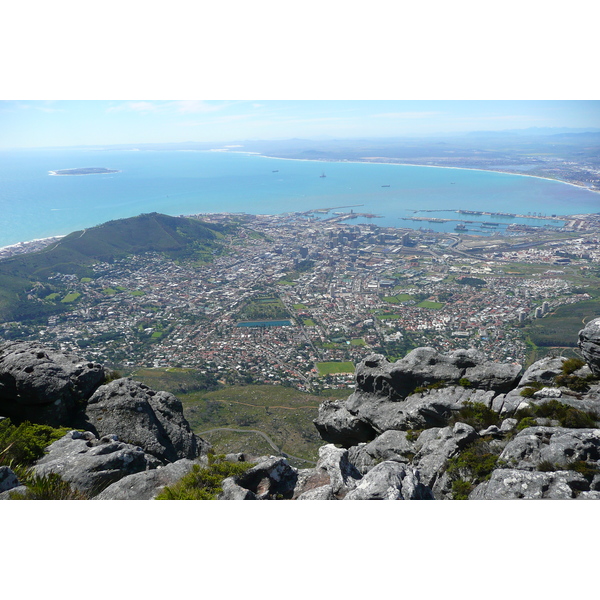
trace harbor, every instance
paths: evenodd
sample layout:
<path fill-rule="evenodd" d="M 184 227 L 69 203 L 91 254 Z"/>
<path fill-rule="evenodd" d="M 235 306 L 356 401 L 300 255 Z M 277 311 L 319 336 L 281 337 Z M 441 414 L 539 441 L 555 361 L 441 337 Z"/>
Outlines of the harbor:
<path fill-rule="evenodd" d="M 564 226 L 568 218 L 556 215 L 547 216 L 541 213 L 525 214 L 491 211 L 485 211 L 454 209 L 423 209 L 419 210 L 410 209 L 414 216 L 398 217 L 402 220 L 438 224 L 457 223 L 453 230 L 458 233 L 492 231 L 502 231 L 506 229 L 528 228 L 533 227 L 534 229 L 539 227 L 558 228 Z M 461 218 L 446 218 L 434 216 L 417 216 L 417 213 L 440 213 L 449 212 L 465 216 Z M 538 225 L 525 225 L 514 220 L 528 220 L 533 219 L 545 221 L 545 223 Z M 464 217 L 495 217 L 503 220 L 501 221 L 471 219 Z M 556 223 L 548 223 L 551 221 Z"/>

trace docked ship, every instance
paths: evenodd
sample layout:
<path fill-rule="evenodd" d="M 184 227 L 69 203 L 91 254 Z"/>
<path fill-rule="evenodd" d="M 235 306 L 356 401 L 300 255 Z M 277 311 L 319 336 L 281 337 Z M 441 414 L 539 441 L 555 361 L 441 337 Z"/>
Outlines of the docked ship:
<path fill-rule="evenodd" d="M 454 227 L 455 231 L 467 231 L 466 225 L 461 223 L 462 224 L 457 224 L 455 228 Z"/>

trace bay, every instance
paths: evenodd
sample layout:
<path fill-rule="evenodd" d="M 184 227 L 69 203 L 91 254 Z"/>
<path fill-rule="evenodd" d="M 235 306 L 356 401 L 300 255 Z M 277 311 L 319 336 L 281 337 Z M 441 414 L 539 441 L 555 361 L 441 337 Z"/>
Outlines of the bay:
<path fill-rule="evenodd" d="M 253 154 L 217 151 L 155 151 L 56 149 L 0 152 L 0 247 L 24 241 L 65 234 L 112 220 L 150 212 L 160 212 L 171 215 L 225 212 L 259 214 L 275 214 L 333 208 L 326 218 L 337 212 L 371 213 L 379 216 L 372 219 L 359 217 L 349 223 L 369 222 L 379 226 L 452 231 L 459 220 L 495 221 L 500 229 L 513 222 L 539 225 L 547 222 L 526 215 L 563 215 L 599 212 L 600 195 L 585 189 L 555 181 L 519 175 L 463 169 L 343 162 L 327 162 L 276 159 Z M 101 167 L 120 171 L 107 174 L 52 176 L 51 171 L 85 167 Z M 527 218 L 474 216 L 450 212 L 460 210 L 521 214 Z M 447 223 L 404 220 L 414 217 L 456 219 Z M 476 234 L 494 233 L 480 228 Z"/>

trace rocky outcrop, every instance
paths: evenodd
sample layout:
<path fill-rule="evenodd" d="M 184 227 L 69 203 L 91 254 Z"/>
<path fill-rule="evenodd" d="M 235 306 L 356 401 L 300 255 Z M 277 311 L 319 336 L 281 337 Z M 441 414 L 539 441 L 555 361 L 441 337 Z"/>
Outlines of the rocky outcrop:
<path fill-rule="evenodd" d="M 350 461 L 347 450 L 338 448 L 333 445 L 325 445 L 319 451 L 319 460 L 315 468 L 299 470 L 289 465 L 286 459 L 275 457 L 261 457 L 259 463 L 242 475 L 223 480 L 223 491 L 218 499 L 229 500 L 293 499 L 300 500 L 357 500 L 376 499 L 383 500 L 416 499 L 433 499 L 432 491 L 421 483 L 418 470 L 396 461 L 384 461 L 373 467 L 363 476 Z"/>
<path fill-rule="evenodd" d="M 587 363 L 583 367 L 562 357 L 541 359 L 521 374 L 521 365 L 492 363 L 473 349 L 443 354 L 431 348 L 419 348 L 392 364 L 379 354 L 368 355 L 356 368 L 354 392 L 345 400 L 326 401 L 320 406 L 315 425 L 324 440 L 315 468 L 296 469 L 284 457 L 266 456 L 251 459 L 243 453 L 227 455 L 226 460 L 237 462 L 251 460 L 254 465 L 241 474 L 223 480 L 220 500 L 316 500 L 528 499 L 600 499 L 600 383 L 598 375 L 596 319 L 580 332 L 580 346 Z M 35 465 L 36 474 L 58 473 L 76 489 L 102 499 L 150 499 L 191 470 L 197 463 L 206 464 L 207 443 L 196 438 L 183 417 L 180 402 L 168 392 L 156 392 L 128 378 L 96 383 L 75 394 L 90 431 L 70 433 L 49 447 L 48 454 Z M 20 485 L 13 472 L 0 471 L 0 499 Z M 12 366 L 11 378 L 2 381 L 17 381 L 17 368 Z M 27 388 L 22 375 L 21 389 Z"/>
<path fill-rule="evenodd" d="M 579 332 L 578 339 L 579 347 L 588 365 L 592 372 L 596 377 L 600 377 L 600 317 L 591 321 Z"/>
<path fill-rule="evenodd" d="M 372 441 L 368 443 L 361 443 L 348 449 L 348 456 L 350 461 L 358 470 L 362 474 L 367 473 L 371 468 L 384 461 L 393 461 L 403 463 L 409 463 L 416 454 L 416 447 L 414 442 L 409 440 L 405 431 L 389 430 L 383 433 Z"/>
<path fill-rule="evenodd" d="M 125 476 L 116 482 L 111 484 L 99 494 L 92 499 L 97 500 L 147 500 L 154 499 L 164 490 L 165 486 L 171 486 L 178 482 L 181 478 L 190 472 L 195 464 L 205 466 L 207 462 L 206 457 L 203 456 L 196 460 L 182 459 L 166 465 Z"/>
<path fill-rule="evenodd" d="M 438 492 L 438 497 L 448 492 L 448 480 L 441 481 L 445 472 L 448 460 L 456 455 L 470 443 L 479 437 L 474 428 L 464 423 L 457 423 L 452 427 L 426 429 L 419 437 L 416 443 L 418 450 L 412 462 L 419 470 L 423 483 Z"/>
<path fill-rule="evenodd" d="M 111 372 L 101 365 L 29 342 L 8 342 L 0 346 L 0 418 L 9 417 L 16 423 L 26 421 L 58 427 L 65 426 L 84 430 L 71 432 L 48 447 L 45 456 L 36 463 L 32 472 L 40 477 L 56 472 L 76 490 L 93 497 L 110 486 L 112 490 L 104 492 L 102 498 L 153 498 L 158 489 L 177 480 L 195 459 L 205 460 L 210 445 L 194 434 L 184 416 L 181 402 L 172 394 L 152 390 L 147 386 L 126 377 L 105 383 Z M 15 483 L 4 468 L 0 474 L 5 488 Z M 113 485 L 123 478 L 128 479 L 120 486 Z M 0 490 L 2 497 L 10 490 Z M 176 468 L 168 463 L 177 463 Z"/>
<path fill-rule="evenodd" d="M 357 483 L 356 487 L 345 496 L 343 500 L 411 500 L 434 499 L 431 490 L 420 482 L 419 471 L 413 468 L 394 461 L 384 461 L 374 467 Z"/>
<path fill-rule="evenodd" d="M 259 459 L 259 463 L 252 467 L 241 476 L 225 479 L 223 483 L 223 491 L 219 499 L 231 500 L 286 499 L 291 499 L 297 480 L 297 470 L 288 464 L 287 459 L 272 456 Z"/>
<path fill-rule="evenodd" d="M 146 453 L 139 447 L 119 441 L 116 435 L 108 435 L 98 439 L 90 432 L 72 431 L 49 446 L 46 455 L 35 464 L 34 469 L 35 476 L 43 476 L 52 473 L 58 474 L 75 489 L 85 494 L 93 496 L 99 493 L 111 484 L 128 475 L 161 466 L 161 462 L 153 456 Z"/>
<path fill-rule="evenodd" d="M 378 483 L 378 491 L 364 497 L 398 497 L 400 472 L 413 474 L 425 491 L 419 498 L 451 499 L 457 497 L 474 499 L 505 498 L 600 498 L 600 382 L 594 378 L 600 351 L 597 319 L 580 332 L 580 346 L 587 363 L 565 378 L 565 357 L 547 357 L 533 364 L 522 375 L 520 365 L 491 363 L 473 350 L 459 351 L 444 355 L 430 348 L 418 348 L 396 363 L 390 363 L 381 355 L 371 354 L 356 367 L 355 390 L 346 401 L 339 400 L 322 404 L 315 424 L 324 440 L 342 446 L 348 461 L 362 475 L 343 493 L 344 498 L 363 497 L 358 489 L 372 488 L 367 482 L 381 470 L 386 473 Z M 331 484 L 309 491 L 311 498 L 340 498 Z M 467 423 L 472 406 L 489 418 L 487 424 Z"/>
<path fill-rule="evenodd" d="M 192 459 L 208 451 L 209 446 L 192 432 L 187 421 L 184 417 L 181 402 L 172 394 L 165 392 L 156 392 L 145 385 L 127 378 L 122 378 L 99 387 L 87 402 L 86 416 L 95 433 L 100 436 L 114 434 L 127 443 L 139 446 L 146 452 L 165 462 L 174 462 L 183 458 Z"/>
<path fill-rule="evenodd" d="M 479 485 L 469 497 L 469 499 L 479 500 L 490 499 L 498 500 L 519 499 L 552 499 L 561 500 L 576 498 L 579 492 L 586 492 L 589 488 L 589 484 L 583 475 L 572 471 L 544 472 L 535 472 L 512 469 L 497 469 L 492 474 L 490 480 Z"/>
<path fill-rule="evenodd" d="M 491 406 L 494 399 L 516 386 L 521 368 L 519 364 L 500 364 L 487 361 L 480 353 L 470 350 L 461 350 L 445 355 L 431 348 L 418 348 L 409 353 L 406 357 L 391 364 L 383 355 L 373 354 L 364 359 L 355 369 L 356 390 L 345 402 L 339 401 L 326 403 L 321 406 L 315 424 L 321 435 L 327 441 L 349 447 L 359 442 L 369 442 L 386 430 L 403 430 L 446 426 L 454 413 L 467 402 L 477 402 Z"/>
<path fill-rule="evenodd" d="M 5 416 L 17 421 L 25 420 L 57 426 L 63 425 L 77 427 L 84 422 L 83 413 L 86 401 L 107 378 L 109 370 L 96 363 L 84 360 L 79 357 L 50 349 L 33 342 L 16 341 L 0 344 L 0 415 Z"/>

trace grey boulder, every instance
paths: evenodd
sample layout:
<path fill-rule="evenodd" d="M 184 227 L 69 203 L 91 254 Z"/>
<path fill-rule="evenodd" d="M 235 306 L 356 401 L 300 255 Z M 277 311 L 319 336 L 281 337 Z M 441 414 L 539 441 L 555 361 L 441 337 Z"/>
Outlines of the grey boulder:
<path fill-rule="evenodd" d="M 600 377 L 600 318 L 596 318 L 588 323 L 583 329 L 579 331 L 578 338 L 578 345 L 590 369 L 595 377 Z"/>
<path fill-rule="evenodd" d="M 371 469 L 357 484 L 355 488 L 346 494 L 343 500 L 400 500 L 423 499 L 433 499 L 433 495 L 430 489 L 420 483 L 418 470 L 394 461 L 384 461 Z"/>
<path fill-rule="evenodd" d="M 600 466 L 600 429 L 571 429 L 559 427 L 545 427 L 539 426 L 525 429 L 520 432 L 506 446 L 498 458 L 505 462 L 509 467 L 522 470 L 536 470 L 541 463 L 549 464 L 558 469 L 568 469 L 570 463 L 581 461 Z"/>
<path fill-rule="evenodd" d="M 77 356 L 43 347 L 34 342 L 6 342 L 0 346 L 0 414 L 16 420 L 24 420 L 56 426 L 64 425 L 75 427 L 81 423 L 81 413 L 86 401 L 107 378 L 109 371 L 99 364 L 85 360 Z"/>
<path fill-rule="evenodd" d="M 456 423 L 455 425 L 442 428 L 430 428 L 422 432 L 416 443 L 417 452 L 412 463 L 419 471 L 421 479 L 426 486 L 432 489 L 436 497 L 441 497 L 447 495 L 449 482 L 444 477 L 448 459 L 454 457 L 463 449 L 479 437 L 474 428 L 464 423 Z"/>
<path fill-rule="evenodd" d="M 145 385 L 127 378 L 122 378 L 99 387 L 89 400 L 86 411 L 88 421 L 98 435 L 116 434 L 123 441 L 140 447 L 146 452 L 155 456 L 162 462 L 174 462 L 183 458 L 193 459 L 209 451 L 209 444 L 194 434 L 184 416 L 181 402 L 172 394 L 165 392 L 155 392 Z"/>
<path fill-rule="evenodd" d="M 165 487 L 174 485 L 184 476 L 190 472 L 197 461 L 182 459 L 164 466 L 159 466 L 155 469 L 147 470 L 129 475 L 110 485 L 93 499 L 98 500 L 148 500 L 153 499 L 163 491 Z"/>
<path fill-rule="evenodd" d="M 589 484 L 583 475 L 572 471 L 538 472 L 525 471 L 516 469 L 498 469 L 493 471 L 490 479 L 478 485 L 469 496 L 469 500 L 476 500 L 495 499 L 499 500 L 514 499 L 554 499 L 559 500 L 576 498 L 580 492 L 589 492 Z"/>
<path fill-rule="evenodd" d="M 330 443 L 338 444 L 348 447 L 363 442 L 371 441 L 377 434 L 375 430 L 368 424 L 348 411 L 343 400 L 335 400 L 333 401 L 325 401 L 319 406 L 317 418 L 313 422 L 323 440 Z"/>
<path fill-rule="evenodd" d="M 393 461 L 405 463 L 409 463 L 416 452 L 415 444 L 407 439 L 407 433 L 403 431 L 389 430 L 383 433 L 374 440 L 368 443 L 362 443 L 352 447 L 348 451 L 349 460 L 357 469 L 363 475 L 375 466 L 383 461 Z"/>
<path fill-rule="evenodd" d="M 566 359 L 562 357 L 546 357 L 534 363 L 525 371 L 518 384 L 518 388 L 523 388 L 535 383 L 540 383 L 551 387 L 555 378 L 562 373 L 562 366 Z"/>
<path fill-rule="evenodd" d="M 222 487 L 223 491 L 218 498 L 224 500 L 273 499 L 291 499 L 298 479 L 298 472 L 294 467 L 290 466 L 287 460 L 281 457 L 270 456 L 265 458 L 241 475 L 224 479 Z"/>
<path fill-rule="evenodd" d="M 474 350 L 459 350 L 446 354 L 440 353 L 434 349 L 425 347 L 412 350 L 403 358 L 391 364 L 383 355 L 377 354 L 369 355 L 357 366 L 355 375 L 357 392 L 371 393 L 391 399 L 403 399 L 419 387 L 424 387 L 439 383 L 447 385 L 458 385 L 461 379 L 469 381 L 469 385 L 478 389 L 491 390 L 501 394 L 515 387 L 522 367 L 517 364 L 503 364 L 486 361 L 484 355 Z"/>
<path fill-rule="evenodd" d="M 128 475 L 155 468 L 161 465 L 160 461 L 153 456 L 146 453 L 140 448 L 120 441 L 113 435 L 98 439 L 90 432 L 71 431 L 48 447 L 46 455 L 33 466 L 35 475 L 44 476 L 54 472 L 76 489 L 91 496 L 97 495 L 111 484 Z"/>

